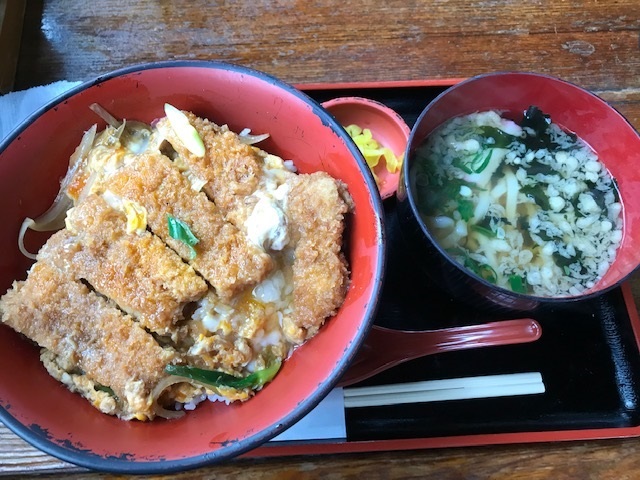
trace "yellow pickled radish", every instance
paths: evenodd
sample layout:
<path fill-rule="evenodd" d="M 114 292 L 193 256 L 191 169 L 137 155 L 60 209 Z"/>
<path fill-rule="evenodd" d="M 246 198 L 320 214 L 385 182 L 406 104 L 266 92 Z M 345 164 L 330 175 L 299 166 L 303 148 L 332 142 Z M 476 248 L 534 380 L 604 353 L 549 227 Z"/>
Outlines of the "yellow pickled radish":
<path fill-rule="evenodd" d="M 354 141 L 358 147 L 366 161 L 369 167 L 372 171 L 379 163 L 381 159 L 384 159 L 385 167 L 389 173 L 396 173 L 402 164 L 402 156 L 398 157 L 387 147 L 383 147 L 373 136 L 371 130 L 367 128 L 362 128 L 356 124 L 350 124 L 344 128 Z M 374 175 L 377 183 L 379 179 Z"/>

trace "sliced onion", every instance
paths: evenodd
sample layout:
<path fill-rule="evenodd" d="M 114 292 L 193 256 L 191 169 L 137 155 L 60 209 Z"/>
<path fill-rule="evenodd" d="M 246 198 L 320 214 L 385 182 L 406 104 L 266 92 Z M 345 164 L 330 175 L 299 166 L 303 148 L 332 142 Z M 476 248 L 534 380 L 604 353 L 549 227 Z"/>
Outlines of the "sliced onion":
<path fill-rule="evenodd" d="M 82 164 L 81 159 L 85 158 L 92 146 L 96 136 L 97 125 L 94 124 L 84 135 L 79 145 L 71 156 L 69 162 L 69 167 L 64 177 L 61 182 L 59 191 L 51 206 L 41 215 L 37 219 L 27 218 L 23 221 L 19 232 L 18 245 L 20 252 L 27 257 L 31 259 L 36 259 L 36 255 L 28 252 L 24 244 L 24 238 L 28 229 L 41 232 L 52 231 L 62 229 L 65 225 L 66 212 L 73 206 L 73 202 L 66 194 L 66 190 L 78 170 Z"/>
<path fill-rule="evenodd" d="M 99 171 L 93 171 L 90 176 L 86 181 L 84 186 L 82 190 L 78 196 L 77 202 L 80 203 L 88 196 L 91 191 L 93 185 L 98 177 Z"/>
<path fill-rule="evenodd" d="M 27 250 L 24 244 L 24 237 L 27 230 L 32 227 L 35 222 L 30 218 L 26 218 L 23 222 L 19 231 L 18 246 L 20 251 L 24 256 L 33 260 L 36 260 L 37 256 L 27 251 Z"/>
<path fill-rule="evenodd" d="M 251 129 L 245 128 L 238 134 L 239 140 L 243 143 L 248 145 L 252 145 L 260 142 L 270 137 L 268 133 L 256 135 L 250 135 Z"/>
<path fill-rule="evenodd" d="M 75 166 L 77 162 L 81 159 L 85 158 L 93 145 L 95 138 L 97 130 L 97 124 L 94 124 L 90 129 L 86 131 L 82 138 L 80 143 L 72 155 L 71 155 L 69 163 L 70 167 Z"/>
<path fill-rule="evenodd" d="M 57 230 L 64 227 L 64 222 L 67 210 L 73 205 L 72 201 L 66 194 L 66 190 L 82 164 L 81 160 L 85 158 L 93 145 L 97 129 L 97 125 L 94 124 L 84 135 L 79 145 L 71 156 L 69 162 L 69 167 L 64 177 L 61 182 L 59 191 L 53 203 L 48 210 L 35 220 L 31 220 L 34 224 L 28 227 L 37 231 L 46 231 Z"/>
<path fill-rule="evenodd" d="M 162 418 L 169 419 L 173 419 L 180 418 L 185 415 L 186 412 L 182 410 L 178 411 L 179 410 L 169 410 L 162 407 L 156 404 L 154 408 L 154 413 L 158 416 Z"/>
<path fill-rule="evenodd" d="M 165 390 L 169 387 L 176 384 L 181 383 L 189 383 L 184 377 L 174 376 L 176 375 L 170 375 L 160 380 L 156 385 L 150 394 L 155 402 Z"/>
<path fill-rule="evenodd" d="M 93 111 L 109 125 L 115 128 L 120 127 L 123 122 L 119 121 L 114 117 L 105 109 L 100 105 L 96 103 L 92 103 L 89 108 Z"/>
<path fill-rule="evenodd" d="M 126 127 L 126 123 L 122 122 L 115 130 L 110 136 L 114 141 L 119 141 Z"/>
<path fill-rule="evenodd" d="M 186 414 L 184 411 L 169 410 L 159 405 L 158 400 L 163 392 L 170 386 L 180 383 L 185 383 L 185 378 L 172 375 L 160 380 L 151 393 L 154 407 L 153 408 L 156 415 L 168 419 L 179 418 Z"/>

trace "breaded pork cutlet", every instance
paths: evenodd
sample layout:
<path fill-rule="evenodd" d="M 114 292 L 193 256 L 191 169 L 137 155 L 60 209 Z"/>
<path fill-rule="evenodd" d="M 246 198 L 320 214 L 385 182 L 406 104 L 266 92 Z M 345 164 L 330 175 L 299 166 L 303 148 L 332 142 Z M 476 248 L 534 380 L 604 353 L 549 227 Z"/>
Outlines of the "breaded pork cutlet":
<path fill-rule="evenodd" d="M 69 278 L 76 280 L 85 280 L 98 292 L 114 301 L 123 310 L 137 319 L 143 327 L 162 335 L 171 334 L 175 323 L 183 319 L 183 307 L 203 297 L 208 288 L 205 281 L 173 251 L 158 238 L 147 231 L 127 233 L 127 220 L 124 214 L 110 207 L 102 197 L 90 195 L 76 207 L 69 211 L 67 217 L 67 228 L 55 233 L 39 251 L 38 259 L 58 268 Z"/>
<path fill-rule="evenodd" d="M 160 347 L 151 336 L 127 315 L 122 313 L 118 308 L 80 282 L 71 280 L 56 269 L 43 262 L 37 262 L 31 269 L 26 281 L 15 282 L 12 288 L 0 300 L 0 310 L 3 322 L 61 358 L 59 363 L 65 365 L 68 371 L 79 371 L 101 386 L 110 388 L 120 401 L 118 415 L 124 418 L 139 417 L 153 418 L 151 391 L 159 380 L 166 376 L 163 369 L 174 357 L 173 351 Z"/>
<path fill-rule="evenodd" d="M 257 149 L 240 141 L 237 135 L 225 126 L 219 126 L 209 120 L 200 118 L 189 112 L 184 112 L 202 139 L 206 149 L 205 157 L 195 156 L 187 149 L 171 127 L 167 118 L 158 121 L 157 128 L 177 152 L 184 168 L 188 169 L 194 176 L 206 182 L 203 190 L 222 212 L 226 219 L 241 229 L 248 214 L 245 197 L 252 195 L 258 188 L 262 174 L 263 160 Z"/>
<path fill-rule="evenodd" d="M 334 315 L 344 300 L 348 286 L 348 271 L 347 264 L 341 249 L 341 242 L 344 225 L 344 216 L 351 208 L 351 201 L 342 185 L 323 171 L 307 175 L 292 176 L 289 182 L 291 188 L 288 201 L 288 211 L 292 242 L 295 247 L 293 269 L 293 313 L 283 318 L 283 330 L 289 340 L 299 344 L 316 333 L 328 316 Z"/>
<path fill-rule="evenodd" d="M 135 202 L 145 207 L 148 213 L 148 224 L 151 230 L 172 248 L 213 286 L 220 297 L 229 298 L 240 291 L 261 281 L 274 266 L 270 256 L 253 244 L 232 224 L 226 221 L 217 208 L 204 193 L 194 191 L 189 181 L 168 158 L 158 153 L 149 153 L 136 156 L 135 160 L 108 178 L 105 187 L 111 193 L 123 199 Z M 192 259 L 191 249 L 181 241 L 171 237 L 168 227 L 167 215 L 171 215 L 186 224 L 199 241 L 194 247 L 196 254 Z"/>

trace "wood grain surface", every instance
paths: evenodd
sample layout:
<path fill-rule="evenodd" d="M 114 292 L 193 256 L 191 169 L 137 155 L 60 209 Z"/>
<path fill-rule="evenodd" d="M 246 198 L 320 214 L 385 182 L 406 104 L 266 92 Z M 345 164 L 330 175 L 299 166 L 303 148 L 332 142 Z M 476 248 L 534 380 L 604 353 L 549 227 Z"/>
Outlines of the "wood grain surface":
<path fill-rule="evenodd" d="M 26 4 L 26 0 L 0 0 L 0 94 L 6 93 L 12 90 L 16 69 L 21 41 L 23 20 Z"/>
<path fill-rule="evenodd" d="M 637 0 L 481 0 L 397 0 L 375 1 L 286 0 L 192 1 L 188 2 L 103 0 L 83 1 L 28 1 L 14 88 L 18 90 L 59 80 L 88 80 L 99 74 L 136 63 L 172 59 L 218 59 L 257 68 L 291 83 L 324 83 L 358 81 L 390 81 L 463 78 L 492 70 L 520 70 L 548 73 L 590 89 L 618 108 L 636 128 L 640 127 L 640 4 Z M 180 479 L 215 478 L 264 479 L 358 478 L 518 479 L 640 479 L 640 438 L 596 441 L 500 446 L 398 452 L 242 460 L 171 477 Z M 0 475 L 87 479 L 116 477 L 80 470 L 34 449 L 0 425 Z M 640 273 L 630 279 L 635 299 L 640 302 Z"/>
<path fill-rule="evenodd" d="M 556 75 L 591 89 L 612 90 L 640 87 L 640 55 L 638 32 L 640 28 L 640 3 L 636 0 L 605 1 L 551 0 L 430 0 L 308 1 L 304 0 L 184 2 L 103 0 L 85 1 L 29 1 L 20 61 L 16 78 L 16 88 L 28 87 L 59 79 L 83 80 L 128 64 L 176 58 L 218 59 L 252 66 L 291 82 L 332 82 L 362 80 L 401 80 L 431 78 L 467 77 L 483 72 L 507 69 L 529 70 Z"/>

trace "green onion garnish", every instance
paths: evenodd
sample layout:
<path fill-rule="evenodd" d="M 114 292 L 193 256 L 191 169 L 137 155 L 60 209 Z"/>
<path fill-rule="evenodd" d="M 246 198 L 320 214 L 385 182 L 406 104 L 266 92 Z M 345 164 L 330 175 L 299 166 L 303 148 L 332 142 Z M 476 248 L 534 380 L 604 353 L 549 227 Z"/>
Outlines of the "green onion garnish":
<path fill-rule="evenodd" d="M 488 149 L 486 155 L 482 158 L 482 152 L 478 153 L 474 158 L 472 162 L 471 167 L 474 173 L 480 173 L 485 170 L 488 165 L 492 155 L 492 149 Z"/>
<path fill-rule="evenodd" d="M 104 392 L 113 397 L 118 398 L 112 388 L 96 383 L 94 385 L 94 390 Z"/>
<path fill-rule="evenodd" d="M 517 293 L 526 293 L 526 289 L 524 284 L 524 280 L 521 276 L 517 275 L 511 275 L 509 278 L 509 282 L 511 290 Z"/>
<path fill-rule="evenodd" d="M 194 155 L 198 157 L 204 157 L 205 153 L 205 146 L 200 136 L 195 128 L 191 125 L 187 116 L 181 111 L 175 107 L 169 104 L 165 104 L 164 109 L 170 124 L 175 133 L 189 151 Z"/>
<path fill-rule="evenodd" d="M 487 228 L 477 224 L 473 224 L 470 228 L 474 231 L 479 233 L 489 238 L 496 238 L 496 233 L 492 230 L 489 228 Z"/>
<path fill-rule="evenodd" d="M 469 174 L 480 173 L 486 169 L 490 161 L 492 154 L 492 149 L 488 149 L 485 151 L 481 151 L 475 154 L 474 157 L 469 160 L 464 161 L 458 157 L 452 161 L 452 165 L 456 167 Z"/>
<path fill-rule="evenodd" d="M 238 389 L 250 388 L 254 390 L 264 385 L 273 379 L 279 370 L 281 365 L 281 360 L 276 360 L 266 368 L 261 370 L 256 371 L 244 377 L 237 377 L 224 372 L 202 369 L 190 366 L 174 365 L 170 364 L 165 367 L 165 372 L 169 374 L 187 378 L 202 384 L 215 387 L 228 387 Z"/>
<path fill-rule="evenodd" d="M 494 269 L 490 265 L 478 262 L 478 261 L 470 257 L 469 253 L 464 249 L 456 247 L 457 248 L 447 249 L 447 252 L 455 257 L 458 256 L 462 256 L 461 263 L 467 268 L 483 279 L 491 283 L 496 284 L 498 276 Z"/>
<path fill-rule="evenodd" d="M 477 273 L 480 277 L 489 282 L 493 284 L 497 283 L 497 274 L 491 266 L 487 264 L 477 264 L 475 273 Z"/>
<path fill-rule="evenodd" d="M 462 219 L 468 222 L 472 218 L 474 214 L 475 208 L 474 204 L 471 200 L 465 199 L 458 199 L 458 206 L 457 210 L 458 210 L 460 214 Z"/>
<path fill-rule="evenodd" d="M 169 235 L 173 238 L 182 242 L 190 248 L 191 254 L 191 259 L 195 258 L 197 253 L 194 247 L 199 241 L 199 240 L 185 223 L 169 214 L 167 214 L 167 219 Z"/>

